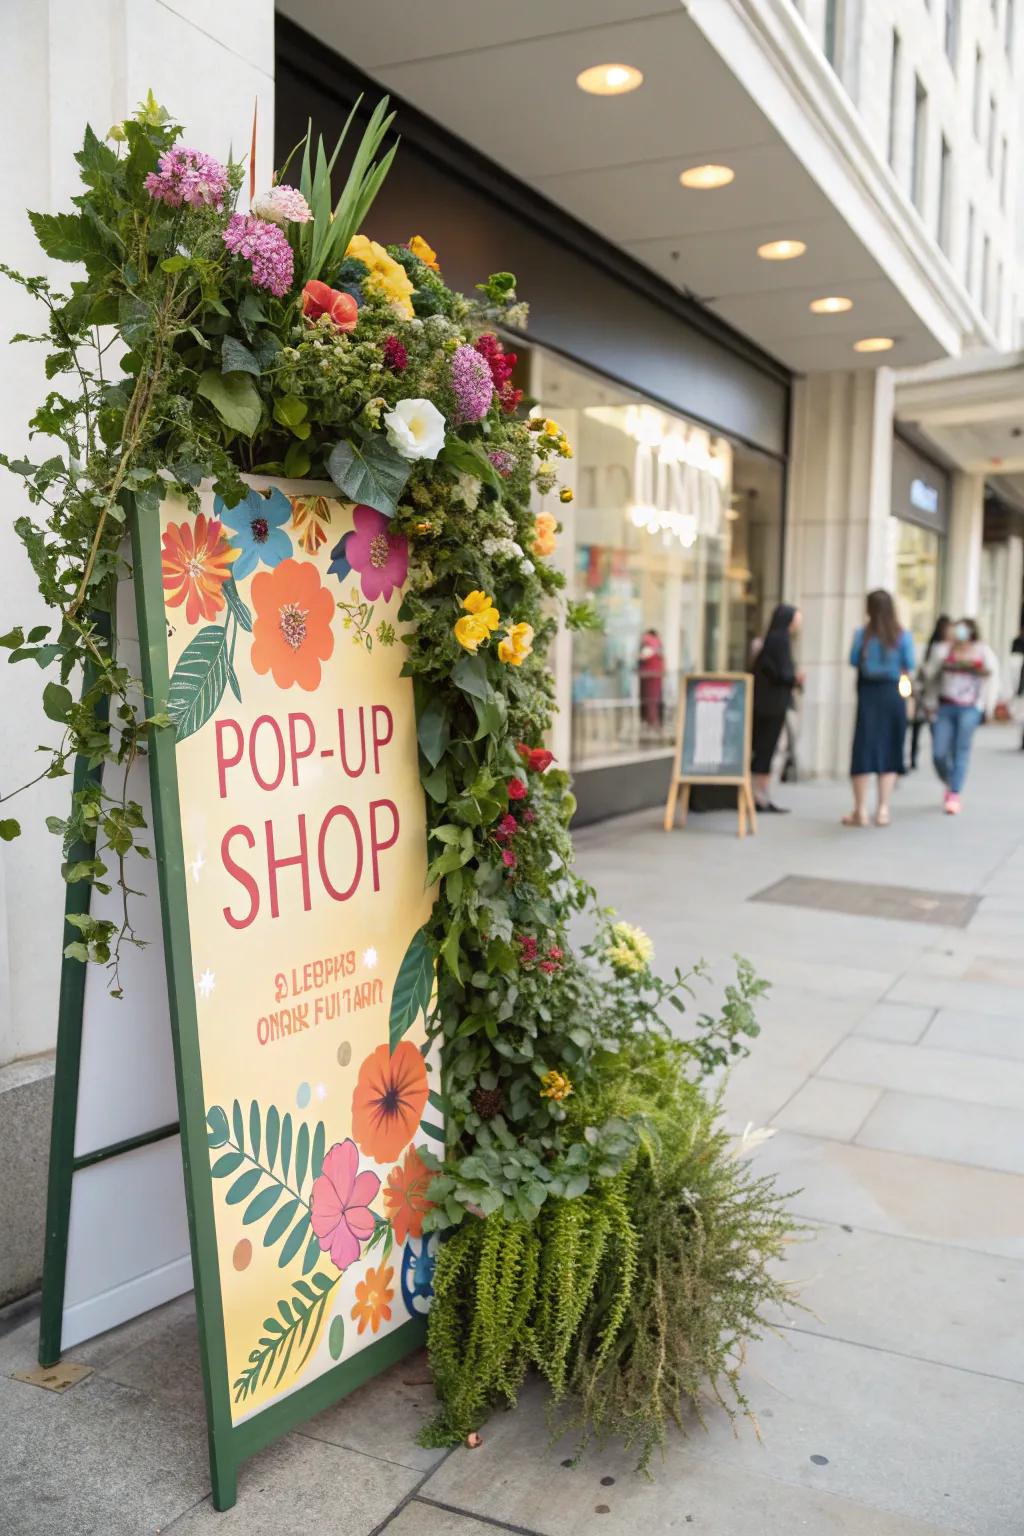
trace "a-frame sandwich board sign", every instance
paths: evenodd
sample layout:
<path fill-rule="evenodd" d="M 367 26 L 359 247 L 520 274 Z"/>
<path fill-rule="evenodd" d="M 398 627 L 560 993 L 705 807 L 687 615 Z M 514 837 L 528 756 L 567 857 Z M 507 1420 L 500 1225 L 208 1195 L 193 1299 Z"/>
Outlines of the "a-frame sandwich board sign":
<path fill-rule="evenodd" d="M 109 998 L 97 968 L 63 961 L 40 1358 L 50 1364 L 64 1349 L 195 1285 L 215 1507 L 234 1502 L 239 1463 L 423 1342 L 435 1239 L 423 1233 L 428 1173 L 417 1149 L 442 1150 L 441 1096 L 426 1056 L 425 1023 L 434 976 L 422 929 L 431 910 L 413 698 L 397 616 L 409 555 L 380 514 L 339 501 L 332 486 L 252 480 L 247 501 L 232 510 L 204 489 L 199 512 L 168 495 L 156 515 L 132 518 L 132 575 L 118 601 L 119 653 L 130 668 L 136 644 L 147 708 L 174 720 L 148 738 L 148 806 L 137 762 L 131 791 L 149 813 L 156 878 L 134 908 L 137 926 L 160 924 L 158 938 L 125 960 L 123 1001 Z M 74 940 L 74 913 L 111 899 L 81 883 L 68 888 L 65 933 Z"/>

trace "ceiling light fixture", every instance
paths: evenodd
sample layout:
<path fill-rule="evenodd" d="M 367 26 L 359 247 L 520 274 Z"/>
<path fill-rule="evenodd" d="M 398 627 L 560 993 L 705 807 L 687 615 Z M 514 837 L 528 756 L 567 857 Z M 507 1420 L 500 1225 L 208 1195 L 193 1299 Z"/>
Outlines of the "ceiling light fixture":
<path fill-rule="evenodd" d="M 811 312 L 818 314 L 836 314 L 848 311 L 853 308 L 853 302 L 850 298 L 842 296 L 827 296 L 811 301 L 809 307 Z"/>
<path fill-rule="evenodd" d="M 865 353 L 882 352 L 892 349 L 895 343 L 893 338 L 880 336 L 861 338 L 853 344 L 853 349 L 858 352 Z"/>
<path fill-rule="evenodd" d="M 596 65 L 585 69 L 576 76 L 576 83 L 580 89 L 590 94 L 608 96 L 623 94 L 636 89 L 643 83 L 643 75 L 641 71 L 632 66 L 617 63 Z"/>
<path fill-rule="evenodd" d="M 709 163 L 688 168 L 680 174 L 679 180 L 684 187 L 692 189 L 709 190 L 721 188 L 731 183 L 736 176 L 732 168 L 724 165 Z"/>
<path fill-rule="evenodd" d="M 789 239 L 780 239 L 760 245 L 757 249 L 757 253 L 760 258 L 773 261 L 782 261 L 796 258 L 804 254 L 807 248 L 805 243 L 799 240 Z"/>

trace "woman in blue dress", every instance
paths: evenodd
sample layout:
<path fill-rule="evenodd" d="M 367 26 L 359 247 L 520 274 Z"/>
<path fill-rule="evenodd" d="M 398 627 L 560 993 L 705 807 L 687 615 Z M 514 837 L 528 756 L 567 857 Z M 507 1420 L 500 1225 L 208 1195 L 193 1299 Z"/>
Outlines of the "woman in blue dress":
<path fill-rule="evenodd" d="M 897 775 L 904 772 L 904 746 L 907 724 L 906 702 L 901 687 L 901 679 L 914 673 L 915 659 L 912 637 L 899 623 L 892 598 L 887 591 L 879 589 L 867 595 L 867 622 L 855 632 L 849 660 L 857 670 L 858 703 L 851 764 L 854 808 L 842 821 L 849 827 L 868 826 L 868 798 L 871 776 L 877 777 L 876 826 L 888 826 L 890 819 L 890 802 Z"/>

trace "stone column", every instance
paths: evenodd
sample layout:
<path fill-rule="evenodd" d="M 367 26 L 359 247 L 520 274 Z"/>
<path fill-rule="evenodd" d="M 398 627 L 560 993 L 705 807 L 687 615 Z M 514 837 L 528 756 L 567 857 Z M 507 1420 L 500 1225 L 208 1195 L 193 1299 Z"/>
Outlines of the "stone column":
<path fill-rule="evenodd" d="M 954 471 L 944 577 L 944 608 L 953 616 L 976 616 L 979 601 L 985 482 L 983 474 Z"/>
<path fill-rule="evenodd" d="M 805 625 L 798 656 L 807 676 L 802 705 L 799 759 L 802 773 L 845 775 L 847 770 L 855 706 L 854 678 L 847 662 L 853 629 L 862 621 L 867 590 L 892 584 L 894 548 L 890 515 L 893 399 L 893 371 L 881 370 L 811 375 L 795 384 L 784 598 L 801 606 Z"/>
<path fill-rule="evenodd" d="M 101 137 L 152 88 L 158 100 L 185 125 L 184 142 L 221 158 L 248 153 L 254 102 L 259 99 L 258 184 L 268 186 L 273 168 L 274 0 L 226 0 L 206 6 L 183 0 L 37 0 L 6 8 L 5 46 L 0 55 L 0 182 L 4 189 L 2 260 L 24 273 L 45 273 L 59 290 L 75 277 L 74 269 L 45 259 L 22 210 L 61 211 L 78 187 L 75 160 L 87 119 Z M 60 845 L 44 828 L 45 816 L 66 814 L 71 779 L 40 784 L 3 812 L 18 816 L 24 836 L 0 847 L 0 1062 L 51 1049 L 55 1040 L 64 894 L 59 872 Z M 1 657 L 4 706 L 2 781 L 5 792 L 38 773 L 42 761 L 35 747 L 56 740 L 57 730 L 41 714 L 41 673 L 28 663 L 9 668 Z M 6 347 L 0 379 L 0 446 L 13 457 L 46 455 L 42 439 L 29 444 L 26 419 L 51 385 L 43 377 L 41 347 Z M 4 516 L 0 523 L 0 562 L 4 585 L 4 628 L 54 621 L 53 611 L 42 607 L 23 548 L 12 533 L 13 521 L 25 511 L 40 516 L 20 493 L 20 483 L 4 471 Z M 6 279 L 0 279 L 0 337 L 42 329 L 42 312 Z"/>

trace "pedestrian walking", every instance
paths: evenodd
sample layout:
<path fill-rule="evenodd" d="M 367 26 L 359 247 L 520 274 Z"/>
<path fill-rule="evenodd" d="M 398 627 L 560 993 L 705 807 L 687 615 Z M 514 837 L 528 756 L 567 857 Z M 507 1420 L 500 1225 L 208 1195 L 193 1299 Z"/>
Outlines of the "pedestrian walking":
<path fill-rule="evenodd" d="M 924 724 L 932 725 L 938 709 L 937 681 L 927 673 L 927 665 L 937 645 L 949 641 L 952 629 L 952 618 L 943 613 L 937 620 L 926 648 L 914 682 L 913 703 L 913 717 L 910 729 L 910 769 L 915 771 L 918 765 L 919 740 Z"/>
<path fill-rule="evenodd" d="M 904 748 L 907 724 L 905 692 L 909 692 L 915 659 L 912 636 L 900 625 L 891 595 L 881 588 L 868 593 L 866 623 L 855 632 L 849 661 L 857 670 L 857 713 L 852 753 L 851 770 L 854 807 L 843 820 L 844 826 L 866 827 L 869 819 L 867 803 L 872 776 L 877 779 L 876 826 L 889 826 L 891 797 L 897 776 L 905 771 Z"/>
<path fill-rule="evenodd" d="M 639 650 L 637 667 L 639 686 L 641 723 L 653 729 L 661 729 L 664 718 L 664 700 L 663 696 L 665 669 L 664 645 L 657 630 L 649 626 L 643 634 Z"/>
<path fill-rule="evenodd" d="M 804 683 L 803 673 L 795 670 L 792 653 L 792 640 L 798 633 L 803 619 L 800 610 L 789 604 L 779 603 L 774 610 L 767 630 L 752 665 L 754 679 L 752 781 L 755 802 L 759 810 L 772 813 L 786 813 L 788 808 L 777 806 L 771 799 L 771 779 L 772 763 L 794 691 Z"/>
<path fill-rule="evenodd" d="M 950 641 L 936 646 L 927 664 L 927 671 L 938 693 L 937 713 L 932 729 L 933 760 L 937 774 L 945 786 L 943 804 L 946 814 L 957 815 L 961 808 L 961 794 L 969 766 L 972 741 L 977 727 L 994 706 L 994 695 L 998 685 L 998 662 L 992 649 L 982 642 L 977 622 L 965 617 L 955 623 Z"/>

